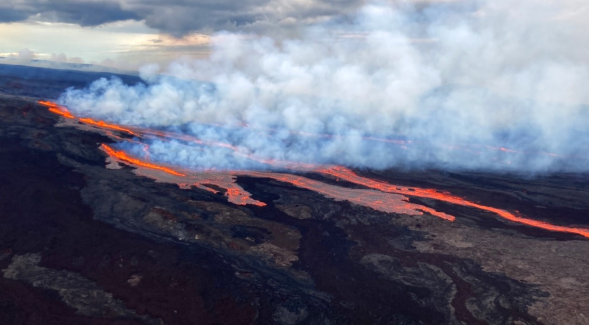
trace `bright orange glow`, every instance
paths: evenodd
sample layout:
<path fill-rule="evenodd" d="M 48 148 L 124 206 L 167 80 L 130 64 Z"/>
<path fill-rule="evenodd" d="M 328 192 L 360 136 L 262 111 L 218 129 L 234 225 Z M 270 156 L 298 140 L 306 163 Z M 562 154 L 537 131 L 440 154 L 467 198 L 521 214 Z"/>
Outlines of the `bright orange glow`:
<path fill-rule="evenodd" d="M 255 200 L 252 200 L 249 193 L 238 187 L 232 186 L 228 188 L 225 184 L 223 187 L 227 189 L 226 196 L 228 197 L 228 201 L 238 205 L 243 205 L 250 204 L 262 207 L 267 205 L 266 203 Z M 218 183 L 213 185 L 219 185 Z"/>
<path fill-rule="evenodd" d="M 479 204 L 454 196 L 449 193 L 440 192 L 432 189 L 411 188 L 401 187 L 359 176 L 352 171 L 344 167 L 332 167 L 316 170 L 320 173 L 348 181 L 352 183 L 365 186 L 385 192 L 401 194 L 410 196 L 434 199 L 458 205 L 471 207 L 486 211 L 491 212 L 507 220 L 518 223 L 546 230 L 560 232 L 576 234 L 589 238 L 589 229 L 577 228 L 555 225 L 541 221 L 521 217 L 507 211 Z"/>
<path fill-rule="evenodd" d="M 97 121 L 90 118 L 77 118 L 81 122 L 87 124 L 99 127 L 124 132 L 135 136 L 139 135 L 128 128 L 125 128 L 118 125 L 114 124 L 107 123 L 103 121 Z M 75 115 L 73 115 L 64 107 L 51 102 L 45 101 L 39 101 L 38 103 L 48 108 L 50 112 L 54 113 L 69 119 L 76 119 Z"/>
<path fill-rule="evenodd" d="M 58 105 L 54 103 L 46 101 L 39 101 L 38 103 L 48 108 L 49 111 L 53 113 L 64 117 L 70 119 L 74 119 L 75 117 L 64 107 Z"/>
<path fill-rule="evenodd" d="M 162 171 L 169 174 L 177 176 L 186 176 L 186 175 L 178 172 L 170 168 L 147 162 L 142 161 L 138 159 L 129 156 L 123 151 L 116 151 L 107 145 L 102 143 L 101 148 L 110 156 L 115 157 L 120 160 L 134 165 L 139 166 L 146 168 L 151 169 Z"/>
<path fill-rule="evenodd" d="M 79 121 L 87 124 L 103 128 L 124 132 L 138 137 L 139 135 L 136 133 L 127 128 L 122 127 L 114 124 L 107 123 L 101 120 L 100 121 L 96 121 L 92 119 L 88 118 L 79 118 Z"/>

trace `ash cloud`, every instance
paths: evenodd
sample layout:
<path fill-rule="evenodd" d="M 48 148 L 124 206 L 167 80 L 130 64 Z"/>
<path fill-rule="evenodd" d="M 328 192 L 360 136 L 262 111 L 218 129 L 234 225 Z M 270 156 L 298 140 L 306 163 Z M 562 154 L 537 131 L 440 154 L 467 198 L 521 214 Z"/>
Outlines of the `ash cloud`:
<path fill-rule="evenodd" d="M 586 172 L 589 146 L 589 92 L 585 89 L 589 74 L 589 65 L 585 54 L 589 49 L 589 40 L 577 25 L 582 19 L 564 3 L 525 0 L 515 5 L 511 1 L 500 0 L 418 5 L 408 2 L 393 4 L 380 2 L 364 6 L 357 13 L 305 28 L 297 37 L 278 39 L 250 34 L 220 33 L 214 37 L 212 56 L 206 60 L 177 60 L 159 75 L 157 65 L 143 68 L 144 84 L 128 86 L 116 80 L 101 79 L 85 90 L 68 90 L 59 101 L 78 114 L 124 124 L 177 130 L 213 142 L 223 142 L 244 148 L 241 156 L 221 147 L 198 147 L 179 141 L 152 143 L 152 159 L 201 168 L 261 168 L 260 164 L 243 158 L 243 152 L 266 158 L 373 168 L 391 167 L 504 170 L 538 173 L 561 170 Z M 140 153 L 140 148 L 126 147 L 130 151 Z"/>

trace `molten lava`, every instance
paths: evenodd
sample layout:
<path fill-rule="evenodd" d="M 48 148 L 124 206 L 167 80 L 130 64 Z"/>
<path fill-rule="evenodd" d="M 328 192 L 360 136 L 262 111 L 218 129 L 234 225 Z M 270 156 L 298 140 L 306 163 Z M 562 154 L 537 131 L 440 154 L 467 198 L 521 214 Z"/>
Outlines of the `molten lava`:
<path fill-rule="evenodd" d="M 332 167 L 316 170 L 322 174 L 327 175 L 356 184 L 361 185 L 381 191 L 437 200 L 453 204 L 470 207 L 490 212 L 510 221 L 542 229 L 552 231 L 577 234 L 589 238 L 589 229 L 577 228 L 554 225 L 544 222 L 517 216 L 507 211 L 475 203 L 450 194 L 431 189 L 411 188 L 401 187 L 359 176 L 347 168 L 343 167 Z"/>
<path fill-rule="evenodd" d="M 107 145 L 102 143 L 101 147 L 110 157 L 115 157 L 120 160 L 128 163 L 134 165 L 146 168 L 151 169 L 162 171 L 169 174 L 177 176 L 186 176 L 186 175 L 178 172 L 170 168 L 155 164 L 143 161 L 129 156 L 123 151 L 116 151 Z"/>
<path fill-rule="evenodd" d="M 114 124 L 107 123 L 103 121 L 97 121 L 90 118 L 78 118 L 73 115 L 64 107 L 51 102 L 45 101 L 39 101 L 39 105 L 40 104 L 48 108 L 50 112 L 57 114 L 68 119 L 74 119 L 80 122 L 100 128 L 107 129 L 124 132 L 134 136 L 140 136 L 131 130 L 132 129 L 122 127 L 118 125 Z"/>
<path fill-rule="evenodd" d="M 415 197 L 431 199 L 490 212 L 504 219 L 529 226 L 551 231 L 576 234 L 589 238 L 589 229 L 561 226 L 518 216 L 508 211 L 475 203 L 451 194 L 431 189 L 411 188 L 394 185 L 360 176 L 349 169 L 341 166 L 326 167 L 308 164 L 260 158 L 241 148 L 223 142 L 204 141 L 189 135 L 139 128 L 132 129 L 87 118 L 76 118 L 65 108 L 50 102 L 40 101 L 39 103 L 47 107 L 50 111 L 67 119 L 72 119 L 102 129 L 127 133 L 140 139 L 146 137 L 158 137 L 168 139 L 174 139 L 205 146 L 217 146 L 232 150 L 238 155 L 279 168 L 285 168 L 298 171 L 313 172 L 363 186 L 369 189 L 352 189 L 328 184 L 292 174 L 254 171 L 202 172 L 182 171 L 130 156 L 123 151 L 117 151 L 105 144 L 100 147 L 113 159 L 137 167 L 140 173 L 146 176 L 180 185 L 187 188 L 193 186 L 216 193 L 215 187 L 225 189 L 228 201 L 240 205 L 250 204 L 264 207 L 266 203 L 252 199 L 250 194 L 234 182 L 237 175 L 272 179 L 316 192 L 336 200 L 344 200 L 380 211 L 411 215 L 421 215 L 425 212 L 445 220 L 454 221 L 455 217 L 422 205 L 408 202 L 408 197 Z M 407 144 L 411 141 L 368 138 L 372 140 L 387 141 L 398 144 Z M 489 147 L 489 149 L 510 153 L 518 152 L 504 148 Z M 125 139 L 108 132 L 116 140 L 138 142 L 130 139 Z M 147 153 L 148 145 L 138 141 Z M 331 136 L 322 134 L 317 136 Z"/>
<path fill-rule="evenodd" d="M 49 111 L 56 114 L 68 119 L 74 119 L 75 117 L 64 107 L 58 105 L 54 103 L 46 101 L 39 101 L 39 105 L 40 104 L 47 107 Z"/>
<path fill-rule="evenodd" d="M 113 124 L 107 123 L 103 121 L 96 121 L 92 119 L 88 118 L 79 118 L 78 120 L 83 123 L 95 126 L 102 128 L 119 131 L 127 133 L 131 135 L 139 137 L 139 135 L 132 131 L 128 128 L 126 128 Z"/>

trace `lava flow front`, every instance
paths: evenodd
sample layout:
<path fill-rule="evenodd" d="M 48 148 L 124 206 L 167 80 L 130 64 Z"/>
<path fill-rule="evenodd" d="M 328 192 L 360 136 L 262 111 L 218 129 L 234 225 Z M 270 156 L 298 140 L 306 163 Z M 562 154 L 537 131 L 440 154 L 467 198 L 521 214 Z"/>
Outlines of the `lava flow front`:
<path fill-rule="evenodd" d="M 271 179 L 316 192 L 336 200 L 343 200 L 384 212 L 417 216 L 426 213 L 448 221 L 454 221 L 455 217 L 422 205 L 409 202 L 409 197 L 425 198 L 486 211 L 509 221 L 545 230 L 575 234 L 589 238 L 589 229 L 561 226 L 518 216 L 508 211 L 480 204 L 446 193 L 431 189 L 409 188 L 390 184 L 360 176 L 347 168 L 339 166 L 322 166 L 264 159 L 250 154 L 245 150 L 226 143 L 203 141 L 188 135 L 148 129 L 125 127 L 91 119 L 74 117 L 67 109 L 50 102 L 41 103 L 52 112 L 70 120 L 104 131 L 114 139 L 120 141 L 139 141 L 126 139 L 113 135 L 111 131 L 126 133 L 140 139 L 154 137 L 180 140 L 203 146 L 218 146 L 233 150 L 236 154 L 274 167 L 302 172 L 317 173 L 326 177 L 332 177 L 362 186 L 367 189 L 353 189 L 329 184 L 293 174 L 255 171 L 211 171 L 197 172 L 181 168 L 166 166 L 144 159 L 133 157 L 122 151 L 118 151 L 103 143 L 101 147 L 111 160 L 136 167 L 136 173 L 164 182 L 175 183 L 184 188 L 195 187 L 216 193 L 218 188 L 225 189 L 225 194 L 230 202 L 240 205 L 250 204 L 262 207 L 267 203 L 256 200 L 235 182 L 237 176 L 245 176 Z M 138 142 L 147 147 L 146 143 Z"/>

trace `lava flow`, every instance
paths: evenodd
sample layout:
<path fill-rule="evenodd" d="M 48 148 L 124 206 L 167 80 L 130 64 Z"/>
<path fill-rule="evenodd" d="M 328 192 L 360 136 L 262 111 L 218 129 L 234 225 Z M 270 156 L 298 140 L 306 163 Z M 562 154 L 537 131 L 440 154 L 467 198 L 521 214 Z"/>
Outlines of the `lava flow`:
<path fill-rule="evenodd" d="M 123 151 L 116 151 L 109 146 L 104 143 L 101 147 L 109 156 L 114 157 L 120 160 L 136 166 L 144 167 L 150 169 L 159 170 L 172 175 L 179 176 L 186 176 L 186 175 L 178 172 L 170 168 L 155 164 L 146 162 L 129 156 Z"/>
<path fill-rule="evenodd" d="M 39 105 L 40 104 L 48 108 L 49 111 L 56 114 L 61 116 L 67 119 L 74 119 L 85 124 L 94 126 L 103 129 L 107 129 L 111 130 L 124 132 L 130 135 L 139 137 L 139 134 L 133 131 L 129 128 L 126 128 L 115 124 L 107 123 L 101 120 L 97 121 L 90 118 L 78 118 L 73 115 L 64 107 L 51 102 L 45 101 L 39 101 Z"/>
<path fill-rule="evenodd" d="M 162 181 L 174 183 L 187 188 L 194 186 L 208 191 L 217 192 L 214 188 L 222 188 L 226 190 L 225 194 L 230 202 L 241 205 L 251 204 L 259 206 L 267 205 L 252 198 L 250 194 L 235 183 L 236 176 L 246 176 L 272 179 L 316 192 L 337 200 L 344 200 L 380 211 L 411 215 L 421 215 L 425 212 L 445 220 L 454 221 L 455 217 L 422 205 L 408 202 L 408 197 L 417 197 L 431 199 L 490 212 L 504 219 L 529 226 L 551 231 L 576 234 L 589 238 L 589 229 L 560 226 L 518 216 L 508 211 L 479 204 L 456 196 L 431 189 L 411 188 L 398 186 L 359 176 L 349 169 L 341 166 L 328 167 L 275 160 L 269 160 L 254 156 L 246 151 L 233 145 L 219 142 L 206 142 L 189 135 L 179 134 L 162 131 L 137 128 L 132 129 L 87 118 L 76 118 L 65 108 L 50 102 L 38 102 L 47 107 L 52 112 L 68 119 L 73 119 L 100 129 L 124 132 L 139 138 L 155 136 L 180 140 L 204 146 L 219 146 L 233 150 L 236 154 L 279 168 L 286 168 L 302 172 L 313 172 L 343 180 L 369 188 L 370 189 L 351 189 L 328 184 L 292 174 L 253 171 L 197 172 L 186 170 L 182 171 L 130 156 L 123 151 L 117 151 L 107 145 L 100 147 L 113 159 L 137 167 L 143 175 Z M 508 149 L 500 148 L 504 151 L 509 152 Z M 119 140 L 123 139 L 115 136 Z"/>
<path fill-rule="evenodd" d="M 102 128 L 104 128 L 117 131 L 121 131 L 129 134 L 138 137 L 139 135 L 131 130 L 132 129 L 122 127 L 114 124 L 107 123 L 103 121 L 96 121 L 92 119 L 88 118 L 79 118 L 79 121 L 84 123 Z"/>
<path fill-rule="evenodd" d="M 46 101 L 39 101 L 39 105 L 40 104 L 47 107 L 49 111 L 56 114 L 68 119 L 74 119 L 75 117 L 64 107 L 58 105 L 54 103 Z"/>
<path fill-rule="evenodd" d="M 450 194 L 431 189 L 411 188 L 397 186 L 359 176 L 347 168 L 338 166 L 328 168 L 318 169 L 317 172 L 370 188 L 385 192 L 400 194 L 437 200 L 458 205 L 470 207 L 490 212 L 510 221 L 550 231 L 562 232 L 576 234 L 589 238 L 589 229 L 577 228 L 555 225 L 544 222 L 517 216 L 514 214 L 504 210 L 487 206 L 472 202 Z"/>

